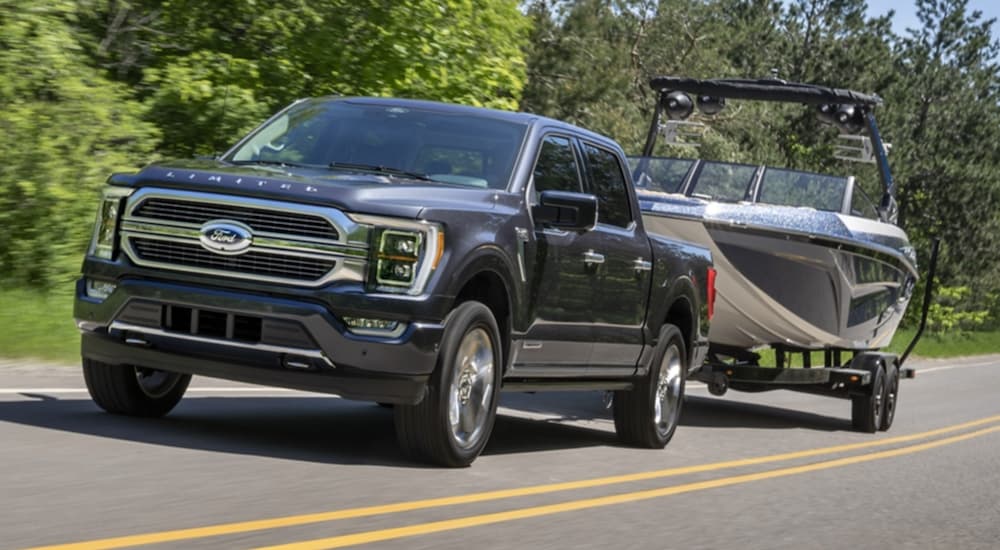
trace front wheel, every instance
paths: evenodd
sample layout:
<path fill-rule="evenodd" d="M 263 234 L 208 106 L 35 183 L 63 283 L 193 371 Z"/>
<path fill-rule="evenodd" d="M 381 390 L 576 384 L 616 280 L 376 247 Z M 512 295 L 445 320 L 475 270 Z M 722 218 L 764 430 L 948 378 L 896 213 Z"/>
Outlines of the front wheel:
<path fill-rule="evenodd" d="M 683 338 L 679 328 L 666 323 L 660 330 L 657 349 L 647 375 L 630 390 L 616 391 L 614 398 L 614 418 L 616 431 L 620 440 L 626 444 L 647 448 L 663 448 L 671 439 L 679 422 L 682 408 L 688 362 Z"/>
<path fill-rule="evenodd" d="M 502 364 L 501 342 L 499 330 L 492 312 L 482 303 L 472 301 L 462 303 L 451 312 L 446 320 L 436 368 L 428 385 L 428 393 L 421 402 L 415 405 L 396 405 L 393 409 L 398 442 L 405 454 L 416 459 L 447 467 L 464 467 L 472 463 L 483 450 L 491 433 L 495 419 Z"/>
<path fill-rule="evenodd" d="M 107 364 L 84 358 L 83 363 L 83 374 L 88 391 L 96 404 L 109 413 L 145 417 L 159 417 L 168 413 L 176 406 L 183 396 L 191 379 L 190 375 L 128 365 L 115 365 Z"/>

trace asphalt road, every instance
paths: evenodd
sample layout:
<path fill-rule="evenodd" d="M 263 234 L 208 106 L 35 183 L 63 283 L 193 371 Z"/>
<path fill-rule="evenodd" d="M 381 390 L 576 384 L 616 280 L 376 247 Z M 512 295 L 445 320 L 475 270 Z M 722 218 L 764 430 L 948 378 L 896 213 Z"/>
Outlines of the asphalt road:
<path fill-rule="evenodd" d="M 949 361 L 916 362 L 918 377 L 903 382 L 893 430 L 871 436 L 850 431 L 849 402 L 788 392 L 710 396 L 703 386 L 690 385 L 681 427 L 663 452 L 619 447 L 599 393 L 507 394 L 490 445 L 471 469 L 432 469 L 404 462 L 395 447 L 391 412 L 369 403 L 198 379 L 176 411 L 162 420 L 143 420 L 105 415 L 90 402 L 77 369 L 0 363 L 0 549 L 80 542 L 79 549 L 148 545 L 161 548 L 249 548 L 288 544 L 292 548 L 355 546 L 374 548 L 630 548 L 1000 548 L 1000 355 Z"/>

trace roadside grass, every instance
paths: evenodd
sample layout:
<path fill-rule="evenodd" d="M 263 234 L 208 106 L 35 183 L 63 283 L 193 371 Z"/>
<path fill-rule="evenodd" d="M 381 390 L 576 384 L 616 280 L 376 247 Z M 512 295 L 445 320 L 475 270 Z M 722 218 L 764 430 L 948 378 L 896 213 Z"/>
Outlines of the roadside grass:
<path fill-rule="evenodd" d="M 938 332 L 925 332 L 913 351 L 913 355 L 923 357 L 938 358 L 1000 353 L 1000 331 L 958 331 L 945 334 Z M 903 352 L 915 333 L 917 329 L 899 329 L 888 349 L 898 354 Z"/>
<path fill-rule="evenodd" d="M 911 357 L 936 358 L 943 358 L 1000 353 L 1000 331 L 987 331 L 975 332 L 963 331 L 944 334 L 925 331 L 912 352 Z M 898 330 L 889 346 L 885 351 L 898 354 L 902 354 L 916 333 L 916 328 L 904 328 Z M 756 351 L 761 355 L 760 364 L 766 366 L 775 366 L 774 350 L 766 349 Z M 823 366 L 824 355 L 821 351 L 811 353 L 812 366 Z M 802 354 L 793 354 L 791 358 L 791 367 L 802 367 Z M 843 359 L 849 359 L 849 355 Z"/>
<path fill-rule="evenodd" d="M 0 358 L 29 357 L 52 360 L 71 365 L 79 365 L 79 334 L 73 319 L 73 287 L 67 284 L 67 288 L 54 292 L 44 293 L 39 291 L 14 288 L 0 290 Z"/>

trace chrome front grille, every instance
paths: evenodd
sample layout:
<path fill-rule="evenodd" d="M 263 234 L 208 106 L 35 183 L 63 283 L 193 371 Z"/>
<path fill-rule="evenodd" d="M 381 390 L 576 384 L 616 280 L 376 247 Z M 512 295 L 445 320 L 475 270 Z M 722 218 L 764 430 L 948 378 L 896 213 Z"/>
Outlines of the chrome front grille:
<path fill-rule="evenodd" d="M 121 225 L 121 241 L 124 252 L 136 265 L 217 276 L 288 284 L 299 286 L 318 286 L 334 281 L 363 281 L 367 270 L 368 226 L 356 223 L 337 209 L 292 203 L 176 190 L 144 188 L 130 196 Z M 205 233 L 220 222 L 237 223 L 249 228 L 252 234 L 249 247 L 239 252 L 222 253 L 206 245 Z"/>
<path fill-rule="evenodd" d="M 302 213 L 225 204 L 198 202 L 175 198 L 149 197 L 138 203 L 133 212 L 133 216 L 198 224 L 199 226 L 209 221 L 221 219 L 240 221 L 248 226 L 256 232 L 267 232 L 288 234 L 335 240 L 339 237 L 338 232 L 329 221 L 319 216 Z"/>
<path fill-rule="evenodd" d="M 303 258 L 279 254 L 250 252 L 236 256 L 223 256 L 206 250 L 199 244 L 158 240 L 140 237 L 131 237 L 131 244 L 134 251 L 144 260 L 200 269 L 211 269 L 237 272 L 268 277 L 280 277 L 294 280 L 313 281 L 321 278 L 336 266 L 336 261 L 311 258 Z"/>

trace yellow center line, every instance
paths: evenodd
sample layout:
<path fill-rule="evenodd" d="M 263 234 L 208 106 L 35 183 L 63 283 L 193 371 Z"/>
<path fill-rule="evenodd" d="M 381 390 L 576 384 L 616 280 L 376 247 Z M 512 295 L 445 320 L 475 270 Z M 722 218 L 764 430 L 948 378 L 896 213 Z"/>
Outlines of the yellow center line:
<path fill-rule="evenodd" d="M 945 434 L 1000 421 L 1000 414 L 990 417 L 914 434 L 867 441 L 750 458 L 596 478 L 474 493 L 306 514 L 220 524 L 115 537 L 67 544 L 38 547 L 29 550 L 102 550 L 242 533 L 378 515 L 536 495 L 707 472 L 806 458 L 898 444 Z"/>
<path fill-rule="evenodd" d="M 323 550 L 370 543 L 504 522 L 632 502 L 789 476 L 911 454 L 1000 431 L 1000 425 L 968 433 L 906 447 L 797 466 L 654 489 L 533 507 L 419 524 L 396 528 L 385 529 L 259 548 L 256 550 Z"/>

